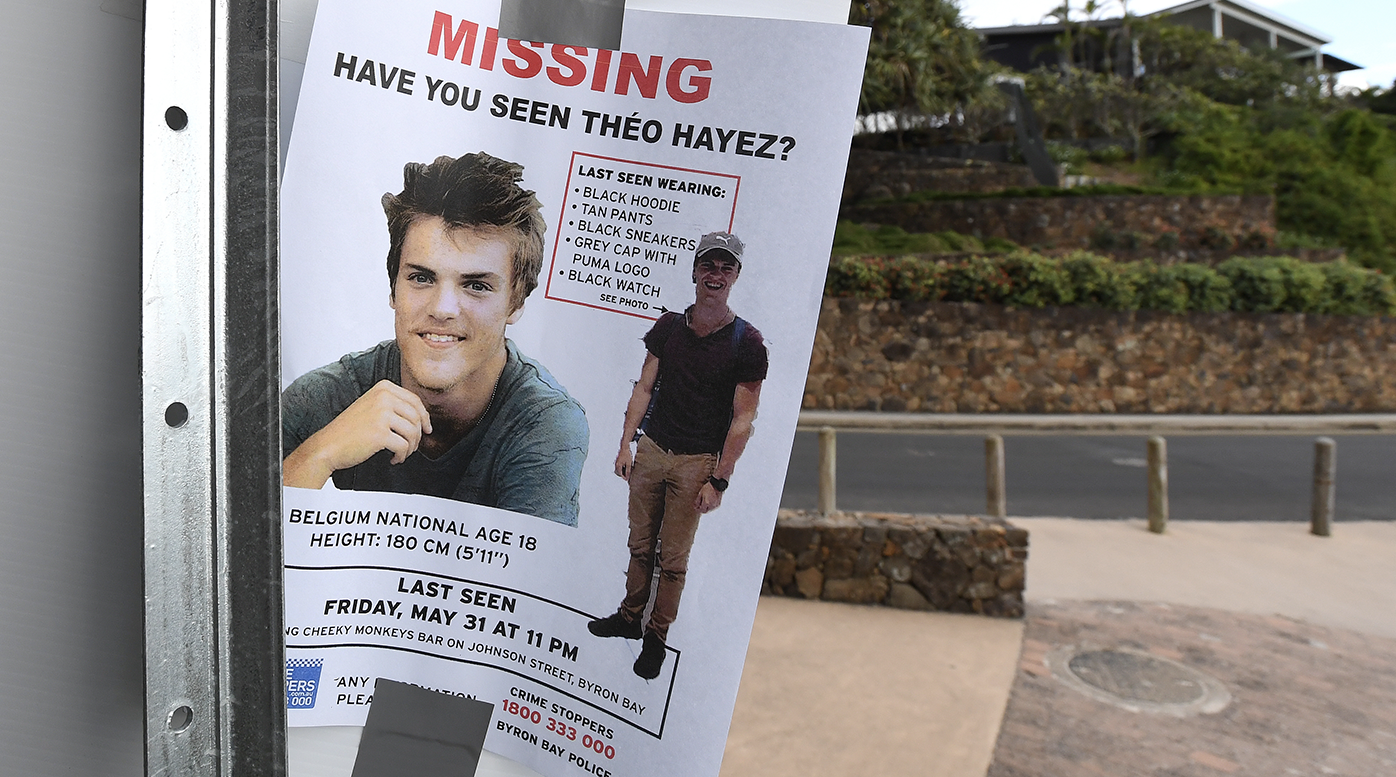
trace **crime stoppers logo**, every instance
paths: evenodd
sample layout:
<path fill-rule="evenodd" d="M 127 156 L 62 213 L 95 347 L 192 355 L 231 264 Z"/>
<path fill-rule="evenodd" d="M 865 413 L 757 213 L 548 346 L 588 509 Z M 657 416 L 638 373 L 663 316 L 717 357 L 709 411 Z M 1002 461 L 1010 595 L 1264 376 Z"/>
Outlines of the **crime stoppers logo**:
<path fill-rule="evenodd" d="M 287 661 L 286 670 L 286 696 L 288 709 L 309 709 L 315 706 L 324 659 L 292 659 Z"/>

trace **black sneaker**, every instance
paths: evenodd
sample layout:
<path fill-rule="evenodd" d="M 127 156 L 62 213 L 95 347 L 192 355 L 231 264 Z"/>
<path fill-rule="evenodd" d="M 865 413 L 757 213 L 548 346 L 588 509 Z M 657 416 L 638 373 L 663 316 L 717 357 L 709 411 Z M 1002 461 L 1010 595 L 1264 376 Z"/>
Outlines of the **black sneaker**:
<path fill-rule="evenodd" d="M 623 612 L 619 611 L 609 616 L 591 621 L 587 624 L 588 630 L 595 636 L 604 638 L 615 637 L 622 637 L 628 639 L 640 639 L 642 635 L 642 624 L 637 620 L 630 620 Z"/>
<path fill-rule="evenodd" d="M 656 678 L 659 674 L 664 661 L 666 653 L 665 641 L 652 632 L 646 631 L 643 636 L 643 647 L 641 653 L 634 663 L 633 668 L 636 675 L 647 680 Z"/>

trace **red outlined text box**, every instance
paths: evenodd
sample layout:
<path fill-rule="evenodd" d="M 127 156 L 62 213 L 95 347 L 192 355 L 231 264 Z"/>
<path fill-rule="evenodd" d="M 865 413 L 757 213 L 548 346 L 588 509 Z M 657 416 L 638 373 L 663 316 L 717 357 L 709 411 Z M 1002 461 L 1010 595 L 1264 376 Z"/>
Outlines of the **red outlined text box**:
<path fill-rule="evenodd" d="M 690 266 L 698 238 L 708 232 L 733 229 L 740 176 L 736 175 L 573 152 L 544 289 L 544 298 L 655 321 L 664 309 L 680 309 L 692 300 Z"/>

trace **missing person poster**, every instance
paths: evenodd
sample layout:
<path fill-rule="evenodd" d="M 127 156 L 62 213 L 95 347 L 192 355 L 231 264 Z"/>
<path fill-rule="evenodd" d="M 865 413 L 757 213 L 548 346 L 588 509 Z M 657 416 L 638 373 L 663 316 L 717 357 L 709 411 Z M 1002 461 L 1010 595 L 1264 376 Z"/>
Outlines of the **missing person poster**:
<path fill-rule="evenodd" d="M 866 29 L 840 25 L 630 11 L 619 51 L 503 39 L 498 34 L 499 5 L 483 0 L 324 0 L 319 7 L 284 177 L 282 245 L 283 466 L 288 709 L 292 726 L 364 725 L 378 677 L 468 696 L 496 705 L 485 747 L 548 775 L 716 775 L 721 761 L 800 408 L 867 45 Z"/>

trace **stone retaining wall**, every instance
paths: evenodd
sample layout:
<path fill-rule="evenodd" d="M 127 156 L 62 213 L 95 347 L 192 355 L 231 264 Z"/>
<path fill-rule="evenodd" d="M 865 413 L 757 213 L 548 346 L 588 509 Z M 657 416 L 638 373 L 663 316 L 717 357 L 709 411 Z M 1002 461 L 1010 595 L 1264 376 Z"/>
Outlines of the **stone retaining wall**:
<path fill-rule="evenodd" d="M 825 517 L 813 512 L 781 510 L 777 520 L 762 593 L 853 603 L 1021 618 L 1029 533 L 1003 520 L 971 516 L 912 515 L 885 513 L 838 513 Z"/>
<path fill-rule="evenodd" d="M 969 303 L 915 303 L 826 299 L 823 303 L 803 405 L 818 409 L 990 413 L 1337 413 L 1396 412 L 1396 319 L 1292 314 L 1115 312 L 1084 308 L 1017 309 Z"/>
<path fill-rule="evenodd" d="M 840 217 L 863 223 L 898 226 L 910 232 L 934 232 L 950 230 L 980 238 L 1001 237 L 1025 246 L 1089 248 L 1104 235 L 1135 235 L 1151 244 L 1168 234 L 1169 250 L 1214 249 L 1225 251 L 1254 245 L 1260 249 L 1272 242 L 1276 225 L 1273 196 L 1209 195 L 1205 196 L 1113 195 L 1028 198 L 995 198 L 853 205 L 841 209 Z"/>
<path fill-rule="evenodd" d="M 990 162 L 972 159 L 954 159 L 913 154 L 855 149 L 850 152 L 843 190 L 843 202 L 850 203 L 860 200 L 889 198 L 927 190 L 958 193 L 988 193 L 1014 187 L 1030 188 L 1038 185 L 1028 166 Z"/>

